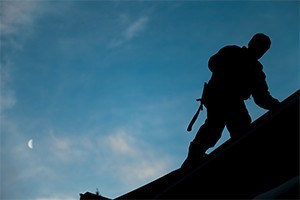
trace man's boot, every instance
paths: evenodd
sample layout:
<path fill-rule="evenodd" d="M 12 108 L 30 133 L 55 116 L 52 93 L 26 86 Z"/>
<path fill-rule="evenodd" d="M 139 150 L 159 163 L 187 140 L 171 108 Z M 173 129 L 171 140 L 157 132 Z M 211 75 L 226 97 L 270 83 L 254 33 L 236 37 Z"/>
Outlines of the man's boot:
<path fill-rule="evenodd" d="M 191 142 L 189 148 L 189 150 L 188 155 L 186 159 L 183 163 L 181 167 L 182 169 L 189 170 L 193 169 L 200 165 L 204 162 L 206 156 L 205 151 L 201 145 L 194 142 Z"/>

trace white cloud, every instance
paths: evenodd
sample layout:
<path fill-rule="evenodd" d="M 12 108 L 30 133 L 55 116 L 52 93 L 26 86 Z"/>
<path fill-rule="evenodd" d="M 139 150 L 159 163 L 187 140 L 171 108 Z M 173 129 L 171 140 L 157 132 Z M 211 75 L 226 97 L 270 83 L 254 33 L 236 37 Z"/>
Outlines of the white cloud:
<path fill-rule="evenodd" d="M 121 155 L 134 156 L 138 154 L 137 150 L 134 145 L 135 141 L 133 137 L 128 134 L 124 131 L 122 130 L 118 130 L 115 134 L 107 136 L 107 138 L 106 139 L 112 151 L 117 154 Z"/>
<path fill-rule="evenodd" d="M 40 197 L 33 200 L 63 200 L 61 199 L 68 200 L 78 200 L 72 197 L 68 197 L 64 196 L 63 197 L 59 197 L 55 196 L 57 197 Z"/>
<path fill-rule="evenodd" d="M 0 112 L 11 108 L 17 103 L 15 92 L 10 86 L 9 84 L 11 80 L 11 74 L 13 67 L 14 62 L 13 61 L 12 55 L 5 51 L 5 47 L 8 47 L 12 50 L 18 50 L 22 49 L 22 43 L 20 39 L 24 38 L 24 35 L 28 34 L 28 32 L 32 31 L 32 25 L 35 19 L 38 10 L 38 6 L 37 2 L 33 1 L 1 1 L 0 12 L 0 28 L 2 37 L 1 40 L 1 50 L 3 51 L 1 59 L 1 73 L 0 71 L 1 87 Z"/>
<path fill-rule="evenodd" d="M 53 131 L 50 131 L 50 137 L 44 140 L 48 142 L 43 142 L 43 145 L 51 147 L 49 157 L 54 157 L 50 160 L 56 161 L 55 160 L 63 161 L 65 164 L 70 163 L 75 160 L 77 163 L 80 159 L 82 163 L 85 157 L 94 158 L 88 161 L 91 165 L 95 166 L 95 169 L 100 170 L 100 173 L 109 172 L 105 175 L 117 176 L 124 186 L 129 187 L 128 183 L 135 186 L 140 185 L 144 182 L 162 175 L 168 171 L 171 163 L 171 159 L 168 155 L 158 151 L 155 147 L 146 141 L 140 138 L 134 133 L 127 131 L 126 128 L 120 128 L 115 130 L 112 134 L 106 135 L 98 134 L 98 139 L 90 136 L 94 134 L 86 134 L 91 137 L 82 138 L 82 134 L 74 133 L 74 137 L 63 137 Z"/>
<path fill-rule="evenodd" d="M 75 163 L 79 171 L 82 167 L 86 167 L 86 170 L 94 170 L 95 175 L 94 179 L 108 179 L 113 182 L 117 187 L 114 192 L 119 192 L 123 193 L 129 191 L 161 176 L 170 171 L 171 163 L 171 157 L 158 150 L 152 145 L 143 139 L 139 138 L 137 134 L 129 131 L 125 128 L 119 128 L 108 135 L 104 135 L 100 133 L 95 133 L 97 139 L 92 137 L 93 133 L 86 134 L 86 137 L 78 133 L 73 133 L 72 136 L 65 136 L 70 134 L 60 132 L 50 131 L 46 135 L 41 141 L 36 141 L 35 151 L 40 155 L 47 155 L 43 160 L 43 165 L 32 166 L 31 177 L 43 173 L 47 174 L 53 179 L 70 176 L 67 174 L 61 174 L 63 168 L 68 168 Z M 107 181 L 102 181 L 100 185 L 108 184 Z M 30 177 L 26 176 L 21 179 L 29 179 Z M 41 198 L 47 200 L 52 198 Z M 52 181 L 50 177 L 48 181 Z M 85 176 L 81 174 L 78 176 Z"/>
<path fill-rule="evenodd" d="M 149 20 L 149 18 L 145 16 L 143 16 L 141 17 L 130 23 L 129 23 L 123 31 L 121 31 L 121 34 L 111 41 L 108 46 L 111 48 L 114 48 L 120 46 L 136 37 L 145 29 L 147 24 Z M 124 24 L 124 20 L 122 20 L 123 22 Z M 124 18 L 123 16 L 122 19 Z"/>
<path fill-rule="evenodd" d="M 16 104 L 16 100 L 15 93 L 14 91 L 8 88 L 1 87 L 1 91 L 0 106 L 0 112 L 11 108 Z"/>
<path fill-rule="evenodd" d="M 12 63 L 10 62 L 6 62 L 5 64 L 2 57 L 1 63 L 0 74 L 0 112 L 11 108 L 15 105 L 17 101 L 15 96 L 15 92 L 9 87 L 9 84 L 11 80 L 10 69 L 11 71 Z"/>
<path fill-rule="evenodd" d="M 16 33 L 24 26 L 28 26 L 32 24 L 33 22 L 35 12 L 37 8 L 37 3 L 34 1 L 1 1 L 1 10 L 0 15 L 1 19 L 0 24 L 1 33 L 4 35 L 11 35 Z"/>
<path fill-rule="evenodd" d="M 105 138 L 102 142 L 107 145 L 107 153 L 110 157 L 114 164 L 110 166 L 115 166 L 110 170 L 113 170 L 115 175 L 117 176 L 123 185 L 128 191 L 139 186 L 164 174 L 170 170 L 171 159 L 168 155 L 158 151 L 153 145 L 151 145 L 144 140 L 138 138 L 135 134 L 130 134 L 127 130 L 121 129 L 110 135 Z M 113 151 L 113 154 L 109 153 Z"/>
<path fill-rule="evenodd" d="M 121 166 L 122 180 L 124 183 L 129 185 L 132 187 L 140 186 L 145 183 L 151 180 L 161 176 L 167 172 L 168 167 L 170 160 L 166 159 L 166 160 L 159 157 L 159 155 L 153 156 L 146 155 L 145 158 L 140 157 L 137 159 L 132 163 L 128 163 L 125 165 Z"/>
<path fill-rule="evenodd" d="M 93 179 L 100 181 L 101 188 L 108 188 L 102 191 L 107 192 L 110 182 L 117 187 L 111 188 L 111 192 L 119 195 L 142 185 L 170 171 L 171 157 L 158 150 L 147 141 L 141 138 L 134 132 L 129 131 L 125 128 L 120 128 L 108 135 L 103 135 L 103 133 L 97 131 L 92 133 L 87 130 L 86 134 L 80 133 L 76 133 L 69 134 L 62 131 L 56 131 L 52 129 L 47 129 L 51 131 L 42 132 L 35 139 L 35 146 L 32 151 L 26 146 L 28 139 L 24 133 L 21 133 L 15 122 L 10 128 L 6 127 L 8 137 L 15 136 L 10 139 L 15 144 L 7 143 L 5 150 L 13 151 L 9 155 L 18 155 L 18 157 L 10 162 L 5 164 L 3 169 L 6 175 L 6 195 L 10 194 L 8 188 L 14 185 L 20 190 L 24 190 L 27 188 L 22 183 L 30 182 L 35 188 L 33 181 L 43 180 L 46 184 L 39 184 L 39 192 L 36 199 L 55 200 L 58 195 L 49 196 L 42 196 L 55 187 L 55 185 L 48 188 L 45 186 L 52 183 L 58 179 L 73 180 L 74 176 L 78 176 L 76 180 L 85 179 L 86 174 L 82 174 L 83 171 L 94 174 Z M 84 188 L 89 183 L 81 183 L 80 187 Z M 18 167 L 18 162 L 23 163 L 21 168 Z M 16 172 L 14 172 L 11 166 L 15 167 Z M 15 146 L 12 150 L 9 146 Z M 57 198 L 61 200 L 67 198 Z M 70 192 L 65 193 L 70 195 Z"/>
<path fill-rule="evenodd" d="M 125 39 L 129 40 L 136 36 L 144 29 L 147 22 L 148 22 L 148 18 L 146 17 L 142 17 L 138 19 L 131 24 L 130 25 L 126 30 L 124 34 L 125 38 Z"/>
<path fill-rule="evenodd" d="M 49 151 L 49 157 L 50 155 L 52 161 L 57 162 L 57 161 L 61 162 L 65 164 L 70 164 L 79 160 L 83 160 L 89 154 L 93 153 L 92 149 L 93 145 L 91 141 L 87 138 L 83 138 L 79 136 L 76 136 L 76 133 L 72 134 L 68 134 L 72 136 L 65 136 L 64 137 L 62 133 L 58 134 L 53 132 L 55 131 L 50 131 L 49 136 L 50 137 L 45 137 L 45 140 L 40 142 L 44 145 L 45 150 L 45 151 Z M 47 148 L 45 148 L 46 145 Z"/>

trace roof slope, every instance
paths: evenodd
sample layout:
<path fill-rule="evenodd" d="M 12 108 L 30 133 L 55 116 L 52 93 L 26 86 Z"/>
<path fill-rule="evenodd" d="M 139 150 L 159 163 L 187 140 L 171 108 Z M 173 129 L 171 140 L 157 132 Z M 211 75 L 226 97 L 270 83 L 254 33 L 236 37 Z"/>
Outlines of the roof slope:
<path fill-rule="evenodd" d="M 206 162 L 193 171 L 184 171 L 180 169 L 175 170 L 164 176 L 139 188 L 121 196 L 115 199 L 254 199 L 299 199 L 299 101 L 300 89 L 283 101 L 278 109 L 268 112 L 253 122 L 244 136 L 235 141 L 230 139 L 208 155 Z M 104 197 L 86 193 L 79 199 L 103 199 Z"/>
<path fill-rule="evenodd" d="M 210 154 L 207 161 L 192 172 L 184 172 L 178 169 L 152 182 L 133 191 L 116 198 L 119 199 L 187 199 L 191 198 L 204 199 L 225 199 L 223 198 L 237 199 L 254 198 L 259 195 L 269 191 L 291 180 L 297 179 L 296 183 L 299 187 L 299 99 L 300 89 L 282 102 L 280 107 L 276 110 L 268 112 L 252 123 L 247 133 L 241 138 L 235 141 L 229 140 L 222 145 Z M 292 198 L 299 198 L 299 189 L 295 189 L 285 195 L 289 195 Z"/>

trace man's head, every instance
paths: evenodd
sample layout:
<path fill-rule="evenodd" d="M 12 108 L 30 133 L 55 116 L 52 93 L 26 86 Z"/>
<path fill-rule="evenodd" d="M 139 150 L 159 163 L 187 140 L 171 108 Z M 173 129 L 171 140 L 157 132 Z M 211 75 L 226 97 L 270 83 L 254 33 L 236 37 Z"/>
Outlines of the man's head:
<path fill-rule="evenodd" d="M 249 42 L 248 44 L 248 48 L 255 57 L 256 59 L 260 59 L 266 52 L 270 47 L 271 43 L 271 42 L 270 38 L 266 35 L 261 33 L 256 33 Z"/>

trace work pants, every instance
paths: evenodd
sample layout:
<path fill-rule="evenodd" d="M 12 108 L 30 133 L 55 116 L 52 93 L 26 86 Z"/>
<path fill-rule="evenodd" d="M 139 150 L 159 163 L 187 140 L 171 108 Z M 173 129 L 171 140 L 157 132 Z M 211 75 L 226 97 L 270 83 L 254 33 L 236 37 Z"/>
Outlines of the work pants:
<path fill-rule="evenodd" d="M 214 146 L 221 137 L 223 130 L 226 126 L 229 132 L 232 139 L 235 139 L 241 136 L 246 130 L 249 126 L 251 122 L 251 118 L 246 108 L 245 104 L 243 100 L 231 100 L 229 101 L 211 101 L 206 105 L 207 114 L 207 118 L 204 123 L 200 128 L 197 133 L 193 141 L 193 142 L 198 148 L 199 153 L 203 154 L 210 148 Z"/>

